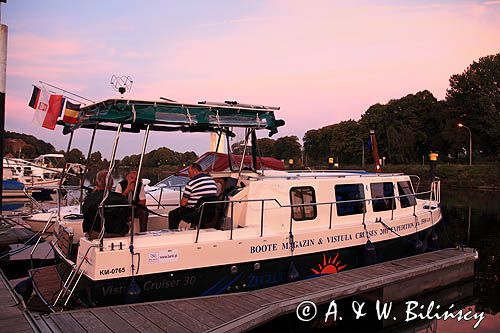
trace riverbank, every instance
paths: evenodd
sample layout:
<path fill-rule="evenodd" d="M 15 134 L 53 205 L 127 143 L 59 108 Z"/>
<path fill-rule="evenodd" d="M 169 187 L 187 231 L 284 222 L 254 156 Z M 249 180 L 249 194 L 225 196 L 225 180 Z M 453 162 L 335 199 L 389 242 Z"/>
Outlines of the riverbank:
<path fill-rule="evenodd" d="M 468 188 L 500 191 L 500 165 L 496 164 L 474 165 L 464 165 L 438 164 L 436 168 L 436 176 L 440 178 L 442 187 L 451 188 Z M 429 165 L 386 165 L 383 170 L 385 172 L 402 172 L 406 174 L 412 174 L 420 177 L 423 185 L 430 185 L 430 178 Z"/>
<path fill-rule="evenodd" d="M 452 164 L 438 164 L 436 168 L 436 176 L 440 178 L 442 187 L 451 188 L 468 188 L 500 191 L 500 165 L 496 164 L 460 165 Z M 399 172 L 411 175 L 416 175 L 420 177 L 422 186 L 428 187 L 430 183 L 430 178 L 429 165 L 418 165 L 385 165 L 382 172 Z M 161 167 L 159 168 L 143 168 L 143 178 L 149 178 L 153 184 L 162 179 L 174 173 L 172 168 Z M 129 168 L 127 167 L 121 167 L 116 173 L 117 178 L 124 178 Z M 360 169 L 360 166 L 343 165 L 341 169 Z M 367 167 L 366 170 L 371 171 Z M 319 169 L 325 169 L 320 167 Z"/>

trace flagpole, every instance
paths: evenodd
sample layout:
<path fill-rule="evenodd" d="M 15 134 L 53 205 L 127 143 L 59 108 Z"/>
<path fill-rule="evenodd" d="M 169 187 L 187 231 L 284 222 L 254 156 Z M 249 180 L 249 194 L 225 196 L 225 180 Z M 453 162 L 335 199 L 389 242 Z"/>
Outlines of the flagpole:
<path fill-rule="evenodd" d="M 76 94 L 64 89 L 60 88 L 56 86 L 43 81 L 39 80 L 40 83 L 54 88 L 66 93 L 70 94 L 77 97 L 92 103 L 95 103 L 95 101 L 91 100 L 80 95 Z"/>
<path fill-rule="evenodd" d="M 7 49 L 8 27 L 2 23 L 0 26 L 0 133 L 2 133 L 2 137 L 0 145 L 0 150 L 3 158 L 5 135 L 4 137 L 5 129 L 5 105 L 6 83 L 6 75 L 7 53 Z M 2 186 L 0 189 L 0 216 L 3 208 L 3 191 Z M 0 174 L 3 182 L 3 161 L 0 167 Z"/>
<path fill-rule="evenodd" d="M 64 98 L 75 102 L 78 103 L 83 104 L 87 105 L 86 104 L 79 100 L 68 96 L 67 95 L 63 95 Z M 48 92 L 52 95 L 56 95 L 59 93 L 54 90 L 45 90 Z M 40 88 L 34 84 L 32 84 L 33 87 Z"/>

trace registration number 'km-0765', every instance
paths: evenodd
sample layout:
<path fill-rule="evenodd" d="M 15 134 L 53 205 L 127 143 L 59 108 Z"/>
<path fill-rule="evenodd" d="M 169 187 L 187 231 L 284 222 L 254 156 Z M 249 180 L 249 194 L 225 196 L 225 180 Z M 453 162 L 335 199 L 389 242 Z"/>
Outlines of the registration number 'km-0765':
<path fill-rule="evenodd" d="M 103 269 L 99 271 L 99 275 L 106 275 L 115 274 L 124 273 L 125 271 L 125 267 L 120 267 L 116 268 L 108 269 Z"/>

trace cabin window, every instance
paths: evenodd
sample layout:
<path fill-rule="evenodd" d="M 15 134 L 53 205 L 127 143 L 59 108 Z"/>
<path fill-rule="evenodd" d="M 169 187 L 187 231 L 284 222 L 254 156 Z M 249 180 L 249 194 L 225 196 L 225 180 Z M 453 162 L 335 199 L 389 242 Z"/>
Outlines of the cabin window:
<path fill-rule="evenodd" d="M 409 181 L 400 181 L 402 182 L 398 182 L 398 187 L 399 195 L 403 197 L 400 197 L 400 199 L 401 207 L 404 208 L 414 206 L 416 205 L 416 201 L 414 194 L 412 187 Z"/>
<path fill-rule="evenodd" d="M 342 216 L 358 214 L 364 213 L 366 210 L 364 201 L 360 201 L 339 203 L 339 201 L 360 200 L 365 200 L 364 189 L 363 184 L 343 184 L 341 185 L 335 185 L 335 193 L 337 212 L 337 216 Z"/>
<path fill-rule="evenodd" d="M 395 198 L 386 198 L 395 196 L 394 195 L 394 187 L 392 182 L 384 182 L 382 183 L 374 183 L 370 184 L 371 196 L 373 200 L 372 201 L 373 211 L 376 212 L 391 210 L 395 207 Z M 376 199 L 378 198 L 384 198 L 386 199 Z"/>
<path fill-rule="evenodd" d="M 298 204 L 302 204 L 315 203 L 316 201 L 314 188 L 309 186 L 305 187 L 294 187 L 290 189 L 290 200 L 292 205 Z M 305 206 L 292 207 L 292 215 L 293 219 L 297 221 L 306 220 L 311 220 L 316 218 L 317 214 L 317 210 L 315 205 L 303 205 Z"/>

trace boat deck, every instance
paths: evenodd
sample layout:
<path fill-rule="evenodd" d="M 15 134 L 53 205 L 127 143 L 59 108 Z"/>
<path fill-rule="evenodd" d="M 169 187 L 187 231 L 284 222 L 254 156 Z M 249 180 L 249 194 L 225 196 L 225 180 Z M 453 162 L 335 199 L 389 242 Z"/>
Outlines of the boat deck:
<path fill-rule="evenodd" d="M 437 251 L 311 279 L 243 293 L 175 300 L 97 308 L 75 310 L 44 315 L 39 317 L 41 331 L 56 332 L 198 332 L 204 331 L 221 332 L 250 330 L 282 315 L 294 312 L 298 304 L 305 300 L 313 301 L 317 305 L 328 303 L 334 299 L 339 299 L 376 290 L 383 290 L 384 301 L 398 301 L 415 294 L 432 290 L 473 276 L 474 264 L 478 254 L 472 249 L 446 249 Z"/>

